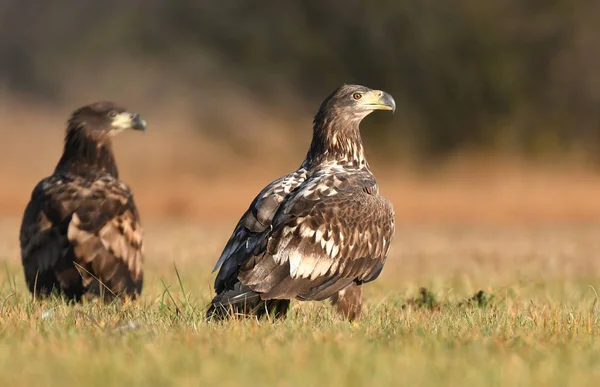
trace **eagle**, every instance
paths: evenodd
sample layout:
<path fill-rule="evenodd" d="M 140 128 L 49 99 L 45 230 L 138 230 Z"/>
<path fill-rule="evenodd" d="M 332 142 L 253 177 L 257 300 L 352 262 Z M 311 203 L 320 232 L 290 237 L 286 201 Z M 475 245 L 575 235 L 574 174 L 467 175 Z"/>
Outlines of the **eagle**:
<path fill-rule="evenodd" d="M 83 296 L 96 295 L 105 300 L 110 300 L 116 297 L 135 299 L 141 294 L 143 279 L 143 233 L 138 212 L 130 188 L 119 179 L 117 167 L 112 148 L 112 137 L 126 129 L 146 130 L 146 122 L 136 113 L 132 113 L 112 102 L 98 102 L 76 109 L 68 119 L 63 153 L 52 175 L 41 180 L 34 188 L 30 200 L 25 209 L 20 230 L 21 257 L 27 286 L 34 295 L 46 296 L 56 292 L 71 301 L 80 301 Z"/>
<path fill-rule="evenodd" d="M 305 159 L 297 170 L 270 183 L 257 195 L 239 221 L 216 264 L 214 271 L 220 269 L 213 284 L 216 294 L 208 307 L 206 317 L 210 320 L 221 320 L 234 315 L 263 317 L 268 314 L 276 318 L 284 318 L 291 299 L 320 301 L 329 299 L 342 315 L 350 321 L 360 317 L 362 309 L 362 284 L 376 279 L 383 269 L 394 232 L 395 217 L 392 204 L 379 193 L 378 185 L 366 159 L 359 129 L 360 121 L 375 110 L 395 110 L 395 102 L 390 94 L 358 85 L 343 85 L 326 98 L 314 118 L 312 142 Z"/>

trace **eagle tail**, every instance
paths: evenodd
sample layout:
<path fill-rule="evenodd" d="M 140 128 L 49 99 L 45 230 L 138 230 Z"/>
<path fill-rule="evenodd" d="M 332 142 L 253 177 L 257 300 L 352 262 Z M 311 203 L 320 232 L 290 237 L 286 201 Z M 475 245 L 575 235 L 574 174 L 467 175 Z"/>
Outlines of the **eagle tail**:
<path fill-rule="evenodd" d="M 232 289 L 220 293 L 215 296 L 208 307 L 205 318 L 209 321 L 218 321 L 230 318 L 247 317 L 252 317 L 261 318 L 268 315 L 275 318 L 284 318 L 290 304 L 290 300 L 262 300 L 259 293 L 252 291 L 249 287 L 237 282 Z"/>

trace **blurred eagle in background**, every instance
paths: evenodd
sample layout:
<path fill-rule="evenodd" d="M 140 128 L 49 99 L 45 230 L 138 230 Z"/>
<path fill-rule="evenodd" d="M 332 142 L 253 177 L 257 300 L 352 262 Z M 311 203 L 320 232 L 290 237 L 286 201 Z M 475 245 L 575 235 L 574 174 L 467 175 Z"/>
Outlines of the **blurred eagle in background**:
<path fill-rule="evenodd" d="M 216 264 L 215 270 L 220 269 L 214 284 L 216 294 L 207 311 L 207 319 L 222 319 L 232 315 L 246 315 L 284 317 L 291 299 L 306 300 L 330 300 L 345 317 L 351 320 L 359 317 L 362 309 L 362 284 L 376 279 L 384 266 L 394 232 L 394 212 L 391 203 L 379 194 L 378 186 L 365 157 L 359 127 L 361 120 L 375 110 L 395 110 L 395 100 L 387 93 L 357 85 L 344 85 L 333 92 L 322 104 L 314 119 L 312 142 L 306 157 L 299 169 L 269 184 L 257 196 L 239 222 Z"/>
<path fill-rule="evenodd" d="M 136 299 L 141 294 L 143 279 L 143 232 L 131 190 L 119 178 L 111 143 L 113 136 L 127 129 L 145 130 L 146 124 L 137 113 L 131 113 L 111 102 L 99 102 L 75 110 L 68 121 L 63 153 L 52 175 L 40 181 L 35 188 L 25 210 L 20 231 L 20 246 L 26 282 L 31 292 L 38 295 L 48 295 L 54 291 L 71 300 L 77 301 L 87 294 L 99 295 L 108 300 L 115 296 Z"/>

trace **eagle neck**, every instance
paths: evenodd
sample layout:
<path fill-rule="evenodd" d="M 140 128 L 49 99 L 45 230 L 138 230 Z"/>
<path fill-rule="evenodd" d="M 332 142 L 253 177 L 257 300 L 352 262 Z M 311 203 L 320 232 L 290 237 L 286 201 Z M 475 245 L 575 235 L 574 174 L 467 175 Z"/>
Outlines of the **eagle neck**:
<path fill-rule="evenodd" d="M 310 147 L 303 165 L 309 170 L 322 167 L 326 165 L 336 164 L 351 169 L 358 169 L 369 168 L 365 155 L 359 128 L 360 120 L 352 119 L 353 120 L 334 117 L 322 116 L 316 115 L 313 125 L 313 135 Z"/>
<path fill-rule="evenodd" d="M 116 178 L 118 177 L 118 172 L 110 138 L 96 139 L 86 134 L 83 128 L 70 126 L 67 130 L 63 153 L 55 171 L 83 174 L 93 172 L 102 172 L 107 173 Z"/>

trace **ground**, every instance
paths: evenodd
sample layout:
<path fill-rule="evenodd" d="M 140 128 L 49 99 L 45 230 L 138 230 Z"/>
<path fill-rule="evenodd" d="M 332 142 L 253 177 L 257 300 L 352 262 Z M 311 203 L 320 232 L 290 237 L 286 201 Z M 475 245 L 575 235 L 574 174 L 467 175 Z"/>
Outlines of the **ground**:
<path fill-rule="evenodd" d="M 148 221 L 146 279 L 143 298 L 137 303 L 102 305 L 94 301 L 70 307 L 60 300 L 32 300 L 25 287 L 18 259 L 17 218 L 0 221 L 0 260 L 4 265 L 0 278 L 0 385 L 141 385 L 277 385 L 281 386 L 330 385 L 512 386 L 523 385 L 568 386 L 596 385 L 600 377 L 600 325 L 598 312 L 600 225 L 568 224 L 509 226 L 400 224 L 386 268 L 378 281 L 365 285 L 366 306 L 363 318 L 355 323 L 344 322 L 327 303 L 294 303 L 286 321 L 235 321 L 227 323 L 206 323 L 203 319 L 204 308 L 211 296 L 212 266 L 235 220 L 209 224 L 201 222 Z"/>

